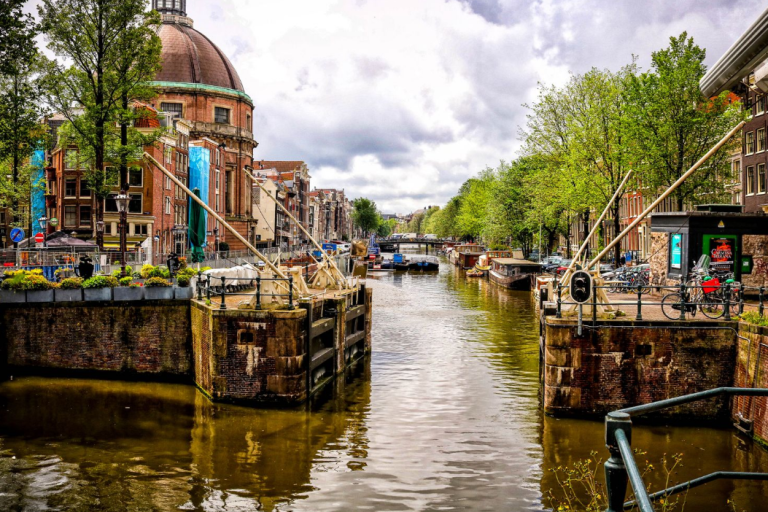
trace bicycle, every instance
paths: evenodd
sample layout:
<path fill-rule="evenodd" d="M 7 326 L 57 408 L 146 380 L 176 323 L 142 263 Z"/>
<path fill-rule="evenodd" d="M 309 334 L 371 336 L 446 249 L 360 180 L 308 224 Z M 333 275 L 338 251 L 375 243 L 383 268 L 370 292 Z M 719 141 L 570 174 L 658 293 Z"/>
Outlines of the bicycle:
<path fill-rule="evenodd" d="M 721 294 L 715 293 L 720 290 L 720 280 L 700 274 L 687 281 L 684 296 L 679 292 L 675 292 L 665 295 L 661 302 L 662 313 L 671 320 L 676 320 L 680 319 L 681 310 L 695 317 L 697 311 L 701 311 L 705 316 L 711 319 L 719 319 L 725 314 L 725 302 Z"/>

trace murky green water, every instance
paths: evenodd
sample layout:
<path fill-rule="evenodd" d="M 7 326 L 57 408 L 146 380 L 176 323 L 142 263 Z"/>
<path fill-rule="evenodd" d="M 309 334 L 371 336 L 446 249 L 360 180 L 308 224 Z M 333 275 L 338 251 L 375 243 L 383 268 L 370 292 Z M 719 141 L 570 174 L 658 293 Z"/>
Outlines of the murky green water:
<path fill-rule="evenodd" d="M 415 510 L 546 510 L 546 492 L 558 486 L 549 469 L 589 457 L 592 450 L 605 457 L 601 422 L 551 419 L 539 414 L 538 329 L 529 295 L 500 289 L 485 281 L 468 280 L 446 264 L 438 275 L 385 274 L 370 280 L 375 292 L 374 354 L 368 364 L 356 368 L 357 378 L 339 384 L 309 410 L 265 411 L 210 403 L 191 387 L 181 385 L 24 378 L 0 385 L 0 510 L 112 510 L 117 511 L 192 510 L 361 510 L 384 511 Z M 658 426 L 636 428 L 634 443 L 650 452 L 643 457 L 657 462 L 663 453 L 684 452 L 684 465 L 671 479 L 678 481 L 717 470 L 768 471 L 768 454 L 750 443 L 743 443 L 729 430 L 701 427 L 669 428 Z M 719 482 L 689 493 L 685 510 L 728 510 L 727 499 L 735 499 L 741 511 L 765 511 L 768 484 Z M 656 476 L 654 487 L 664 485 Z"/>

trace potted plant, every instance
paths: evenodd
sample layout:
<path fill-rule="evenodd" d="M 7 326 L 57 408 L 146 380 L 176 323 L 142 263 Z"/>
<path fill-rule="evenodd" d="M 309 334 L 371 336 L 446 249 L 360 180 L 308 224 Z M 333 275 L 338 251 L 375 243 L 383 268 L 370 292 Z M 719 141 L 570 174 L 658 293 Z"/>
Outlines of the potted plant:
<path fill-rule="evenodd" d="M 60 287 L 54 290 L 55 302 L 70 302 L 83 301 L 83 279 L 78 277 L 74 277 L 61 280 Z"/>
<path fill-rule="evenodd" d="M 122 272 L 121 263 L 117 262 L 112 266 L 116 268 L 112 271 L 111 276 L 120 279 Z M 132 276 L 133 274 L 133 270 L 131 266 L 130 265 L 126 265 L 126 276 Z"/>
<path fill-rule="evenodd" d="M 85 301 L 112 301 L 112 288 L 117 287 L 117 279 L 111 276 L 98 275 L 86 280 L 83 284 Z"/>
<path fill-rule="evenodd" d="M 190 281 L 191 279 L 188 271 L 185 268 L 185 270 L 177 274 L 177 287 L 174 287 L 174 298 L 180 300 L 191 300 L 194 296 L 194 289 L 190 285 Z"/>
<path fill-rule="evenodd" d="M 4 273 L 4 278 L 0 287 L 0 302 L 5 303 L 22 303 L 26 302 L 26 293 L 23 287 L 23 281 L 28 272 L 21 270 L 17 271 L 12 271 Z"/>
<path fill-rule="evenodd" d="M 171 283 L 161 277 L 151 277 L 145 282 L 144 289 L 144 295 L 146 300 L 162 300 L 173 299 L 174 295 L 173 289 Z"/>
<path fill-rule="evenodd" d="M 139 301 L 144 299 L 144 288 L 138 283 L 133 283 L 132 277 L 126 277 L 119 280 L 120 287 L 114 288 L 113 293 L 115 301 Z"/>
<path fill-rule="evenodd" d="M 26 290 L 26 300 L 30 303 L 39 303 L 54 302 L 54 291 L 51 283 L 42 275 L 31 273 L 26 275 L 22 283 L 23 290 Z"/>

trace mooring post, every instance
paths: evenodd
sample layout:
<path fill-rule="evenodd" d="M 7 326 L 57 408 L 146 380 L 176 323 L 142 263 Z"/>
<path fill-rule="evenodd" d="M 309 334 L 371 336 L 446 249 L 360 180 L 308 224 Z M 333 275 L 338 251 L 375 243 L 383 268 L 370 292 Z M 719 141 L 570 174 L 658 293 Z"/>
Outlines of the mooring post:
<path fill-rule="evenodd" d="M 642 315 L 642 284 L 638 284 L 637 287 L 637 309 L 636 320 L 639 321 L 643 320 Z"/>
<path fill-rule="evenodd" d="M 731 290 L 730 283 L 726 283 L 725 286 L 725 320 L 730 322 L 731 318 L 730 312 L 731 300 L 730 296 Z"/>
<path fill-rule="evenodd" d="M 226 279 L 223 275 L 221 278 L 221 302 L 220 309 L 225 310 L 226 308 Z"/>
<path fill-rule="evenodd" d="M 558 281 L 556 281 L 557 289 L 557 301 L 556 318 L 560 319 L 561 317 L 562 319 L 561 302 L 561 284 L 558 279 Z"/>
<path fill-rule="evenodd" d="M 686 287 L 685 282 L 683 279 L 680 284 L 680 320 L 684 321 L 686 318 L 685 314 L 685 310 L 687 306 L 686 295 Z"/>
<path fill-rule="evenodd" d="M 255 308 L 258 310 L 262 309 L 261 308 L 261 277 L 257 275 L 256 282 L 256 304 Z"/>
<path fill-rule="evenodd" d="M 211 277 L 209 274 L 207 277 L 207 284 L 206 297 L 208 302 L 210 303 L 211 299 Z"/>
<path fill-rule="evenodd" d="M 198 300 L 202 302 L 202 271 L 198 270 L 198 279 L 196 283 Z"/>
<path fill-rule="evenodd" d="M 763 317 L 764 309 L 764 288 L 762 285 L 759 289 L 759 315 Z"/>
<path fill-rule="evenodd" d="M 288 309 L 291 310 L 295 309 L 294 308 L 293 299 L 293 279 L 292 275 L 289 275 L 289 305 Z"/>
<path fill-rule="evenodd" d="M 622 430 L 631 444 L 632 423 L 629 415 L 622 412 L 611 412 L 606 416 L 605 425 L 606 446 L 610 453 L 610 457 L 604 464 L 606 480 L 606 487 L 608 502 L 608 508 L 605 512 L 623 512 L 628 483 L 628 473 L 620 452 L 615 436 L 616 431 Z"/>

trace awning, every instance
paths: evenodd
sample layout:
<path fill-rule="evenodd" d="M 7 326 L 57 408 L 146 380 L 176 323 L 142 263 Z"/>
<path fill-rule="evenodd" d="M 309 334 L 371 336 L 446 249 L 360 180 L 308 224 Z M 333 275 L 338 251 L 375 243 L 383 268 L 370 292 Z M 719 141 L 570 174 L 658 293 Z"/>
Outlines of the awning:
<path fill-rule="evenodd" d="M 746 32 L 733 44 L 700 81 L 700 88 L 704 96 L 709 97 L 715 96 L 726 90 L 730 90 L 740 81 L 749 74 L 764 61 L 768 58 L 768 9 L 766 9 Z"/>

